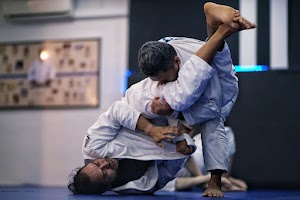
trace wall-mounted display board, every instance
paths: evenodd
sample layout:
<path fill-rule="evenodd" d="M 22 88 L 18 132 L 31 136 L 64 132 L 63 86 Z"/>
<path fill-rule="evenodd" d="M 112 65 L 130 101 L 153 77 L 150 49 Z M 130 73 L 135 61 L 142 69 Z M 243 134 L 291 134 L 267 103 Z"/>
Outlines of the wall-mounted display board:
<path fill-rule="evenodd" d="M 0 109 L 17 108 L 51 108 L 98 107 L 99 103 L 99 53 L 100 41 L 98 37 L 91 39 L 61 40 L 52 40 L 33 42 L 9 43 L 0 43 Z"/>

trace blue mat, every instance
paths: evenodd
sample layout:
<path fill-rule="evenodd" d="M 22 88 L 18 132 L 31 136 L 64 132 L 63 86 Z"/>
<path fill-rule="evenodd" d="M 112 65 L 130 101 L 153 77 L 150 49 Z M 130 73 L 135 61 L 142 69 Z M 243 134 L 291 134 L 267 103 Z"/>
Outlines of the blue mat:
<path fill-rule="evenodd" d="M 209 199 L 213 198 L 205 198 L 201 196 L 202 191 L 184 192 L 158 192 L 152 196 L 143 196 L 123 195 L 119 195 L 112 192 L 108 192 L 102 195 L 74 195 L 69 192 L 67 188 L 61 187 L 30 187 L 26 186 L 10 187 L 0 186 L 0 200 L 92 200 L 96 199 L 101 200 L 112 200 L 116 199 L 129 200 L 161 200 L 159 199 L 168 200 L 181 200 L 186 199 L 190 200 Z M 300 190 L 250 190 L 246 192 L 226 192 L 224 198 L 218 198 L 216 199 L 237 200 L 241 200 L 245 199 L 250 200 L 291 200 L 300 200 Z"/>

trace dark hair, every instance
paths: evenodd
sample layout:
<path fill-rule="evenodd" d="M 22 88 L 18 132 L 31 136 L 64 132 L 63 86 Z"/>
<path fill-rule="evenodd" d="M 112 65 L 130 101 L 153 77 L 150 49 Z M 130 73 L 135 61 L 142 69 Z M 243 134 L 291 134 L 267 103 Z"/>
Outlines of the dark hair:
<path fill-rule="evenodd" d="M 69 179 L 68 188 L 72 193 L 77 194 L 101 194 L 107 191 L 110 187 L 110 185 L 105 184 L 100 181 L 100 180 L 97 182 L 92 182 L 88 175 L 86 173 L 82 172 L 82 170 L 85 166 L 83 167 L 79 167 L 74 169 L 69 176 Z"/>
<path fill-rule="evenodd" d="M 176 55 L 177 55 L 175 49 L 170 45 L 164 42 L 153 41 L 149 41 L 144 44 L 139 50 L 138 55 L 138 65 L 141 71 L 147 76 L 153 76 L 157 74 L 158 72 L 162 71 L 166 71 L 173 67 L 173 62 Z"/>

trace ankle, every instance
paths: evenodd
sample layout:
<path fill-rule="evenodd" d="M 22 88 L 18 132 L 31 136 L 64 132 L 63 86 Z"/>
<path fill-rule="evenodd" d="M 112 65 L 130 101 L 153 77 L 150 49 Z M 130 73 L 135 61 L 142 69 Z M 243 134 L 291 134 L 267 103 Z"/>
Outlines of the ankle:
<path fill-rule="evenodd" d="M 211 177 L 208 183 L 208 187 L 210 188 L 214 188 L 221 189 L 221 181 L 222 175 L 211 175 Z"/>

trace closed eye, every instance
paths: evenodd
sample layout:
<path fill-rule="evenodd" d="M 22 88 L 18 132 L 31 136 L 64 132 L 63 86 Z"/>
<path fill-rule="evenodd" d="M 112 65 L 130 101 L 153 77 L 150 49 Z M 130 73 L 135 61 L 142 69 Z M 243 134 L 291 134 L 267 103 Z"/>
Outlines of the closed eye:
<path fill-rule="evenodd" d="M 113 166 L 113 164 L 111 160 L 109 160 L 109 168 L 112 168 Z"/>

